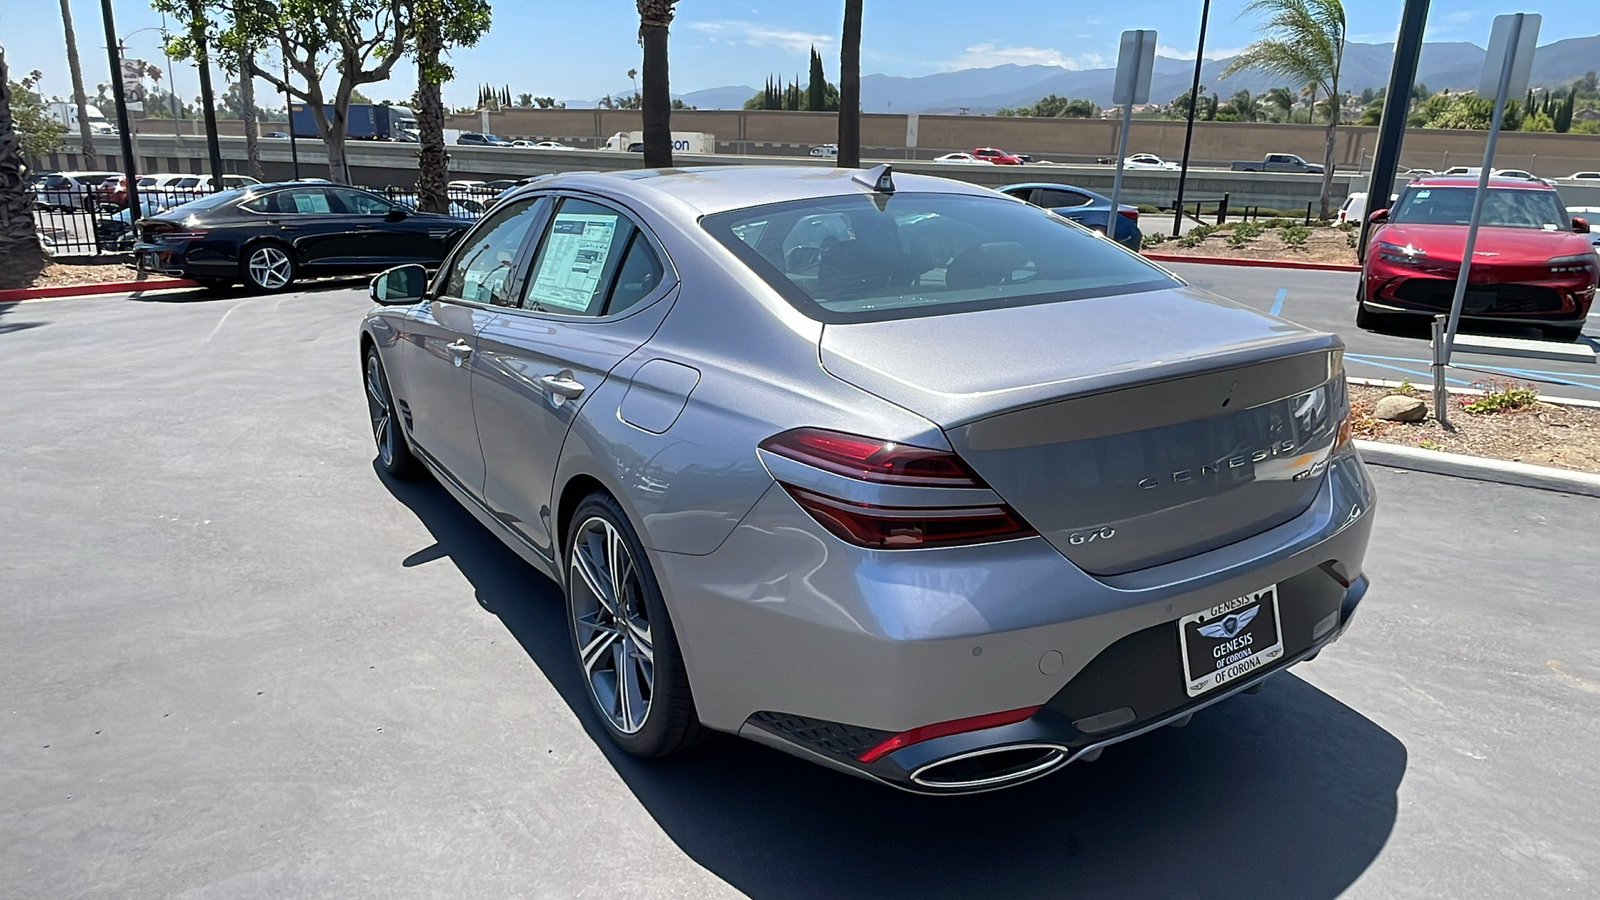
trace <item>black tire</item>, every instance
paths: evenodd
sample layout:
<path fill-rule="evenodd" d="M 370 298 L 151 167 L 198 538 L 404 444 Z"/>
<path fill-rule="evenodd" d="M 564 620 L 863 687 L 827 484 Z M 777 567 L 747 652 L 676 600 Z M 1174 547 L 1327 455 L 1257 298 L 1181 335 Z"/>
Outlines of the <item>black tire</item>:
<path fill-rule="evenodd" d="M 1547 326 L 1542 329 L 1546 338 L 1555 341 L 1575 342 L 1582 339 L 1584 326 L 1581 322 L 1570 326 Z"/>
<path fill-rule="evenodd" d="M 278 293 L 289 289 L 294 283 L 298 273 L 292 250 L 285 245 L 272 241 L 262 241 L 245 247 L 240 259 L 240 273 L 243 283 L 252 290 L 265 293 Z"/>
<path fill-rule="evenodd" d="M 377 462 L 386 473 L 394 477 L 404 479 L 412 477 L 419 473 L 422 467 L 410 449 L 400 417 L 396 415 L 396 407 L 383 364 L 376 348 L 369 346 L 364 365 L 365 391 L 369 409 L 369 421 L 372 428 L 377 449 Z"/>
<path fill-rule="evenodd" d="M 564 561 L 569 634 L 586 695 L 611 739 L 628 754 L 643 758 L 663 757 L 688 748 L 703 736 L 675 632 L 648 558 L 636 533 L 616 499 L 598 490 L 580 502 L 568 523 Z M 621 603 L 609 602 L 600 595 L 620 583 Z M 607 569 L 606 560 L 624 560 L 615 579 Z M 645 701 L 642 718 L 630 704 Z M 607 549 L 606 543 L 614 538 L 620 545 Z M 590 648 L 593 662 L 586 662 L 586 647 Z M 637 696 L 627 691 L 629 685 L 637 690 Z M 626 560 L 616 549 L 626 550 Z"/>

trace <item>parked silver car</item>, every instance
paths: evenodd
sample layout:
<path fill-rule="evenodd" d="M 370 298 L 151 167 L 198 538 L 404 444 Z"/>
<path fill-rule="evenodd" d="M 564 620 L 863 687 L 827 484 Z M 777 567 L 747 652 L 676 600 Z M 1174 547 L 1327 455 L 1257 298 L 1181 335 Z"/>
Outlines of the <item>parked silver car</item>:
<path fill-rule="evenodd" d="M 880 170 L 730 167 L 551 176 L 510 193 L 459 245 L 430 283 L 419 266 L 397 268 L 375 279 L 359 347 L 381 468 L 397 476 L 425 467 L 507 545 L 564 588 L 575 660 L 609 736 L 630 753 L 653 757 L 686 747 L 705 729 L 738 734 L 847 772 L 928 794 L 969 792 L 1024 782 L 1216 702 L 1316 654 L 1344 631 L 1368 586 L 1362 571 L 1375 495 L 1350 438 L 1341 342 L 1206 293 L 1076 224 L 976 185 Z"/>

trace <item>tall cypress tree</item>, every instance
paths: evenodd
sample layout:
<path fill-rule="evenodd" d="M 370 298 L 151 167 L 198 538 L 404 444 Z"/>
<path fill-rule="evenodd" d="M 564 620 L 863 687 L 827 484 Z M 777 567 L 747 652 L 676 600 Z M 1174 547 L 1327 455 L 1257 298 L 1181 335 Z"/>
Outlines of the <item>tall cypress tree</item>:
<path fill-rule="evenodd" d="M 810 69 L 806 108 L 812 111 L 822 111 L 826 109 L 826 83 L 822 60 L 813 44 L 810 54 Z"/>

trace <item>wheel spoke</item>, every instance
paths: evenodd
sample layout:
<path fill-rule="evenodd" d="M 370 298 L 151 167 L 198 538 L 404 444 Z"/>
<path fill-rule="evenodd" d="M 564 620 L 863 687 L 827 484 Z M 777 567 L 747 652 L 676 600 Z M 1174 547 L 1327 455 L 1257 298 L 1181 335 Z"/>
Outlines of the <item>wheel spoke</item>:
<path fill-rule="evenodd" d="M 624 640 L 612 645 L 613 670 L 617 678 L 616 693 L 616 704 L 618 724 L 625 731 L 633 731 L 637 727 L 634 721 L 634 692 L 630 684 L 633 680 Z"/>
<path fill-rule="evenodd" d="M 593 677 L 596 668 L 618 640 L 619 636 L 618 632 L 595 624 L 585 623 L 594 630 L 589 640 L 582 648 L 580 654 L 581 662 L 585 672 Z"/>
<path fill-rule="evenodd" d="M 626 595 L 622 569 L 627 555 L 619 534 L 610 524 L 606 522 L 606 566 L 611 588 L 611 595 L 617 602 L 617 607 L 619 610 Z"/>
<path fill-rule="evenodd" d="M 587 541 L 581 541 L 574 547 L 573 568 L 579 575 L 589 590 L 595 597 L 602 609 L 614 618 L 616 614 L 616 602 L 614 597 L 608 594 L 609 579 L 604 577 L 596 570 Z"/>
<path fill-rule="evenodd" d="M 619 655 L 619 704 L 621 708 L 623 727 L 631 732 L 642 726 L 644 717 L 648 712 L 648 700 L 644 692 L 646 686 L 642 682 L 645 676 L 644 667 L 628 647 L 631 641 L 625 639 L 623 651 Z"/>
<path fill-rule="evenodd" d="M 626 621 L 627 630 L 630 642 L 636 649 L 638 658 L 653 663 L 653 648 L 650 630 L 648 622 L 637 616 L 629 616 Z"/>
<path fill-rule="evenodd" d="M 387 440 L 387 432 L 389 425 L 389 415 L 385 412 L 373 421 L 375 440 L 381 445 L 385 444 Z"/>

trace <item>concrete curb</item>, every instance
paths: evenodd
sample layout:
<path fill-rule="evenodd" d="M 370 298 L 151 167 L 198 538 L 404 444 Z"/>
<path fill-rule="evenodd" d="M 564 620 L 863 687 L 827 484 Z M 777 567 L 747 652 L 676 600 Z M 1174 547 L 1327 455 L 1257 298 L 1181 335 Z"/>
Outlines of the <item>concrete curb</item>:
<path fill-rule="evenodd" d="M 37 299 L 113 293 L 136 293 L 145 291 L 195 287 L 200 283 L 185 279 L 162 278 L 138 281 L 97 283 L 0 290 L 0 303 Z"/>
<path fill-rule="evenodd" d="M 1600 498 L 1600 475 L 1578 472 L 1514 462 L 1486 459 L 1379 442 L 1357 440 L 1356 444 L 1365 462 L 1374 465 L 1564 493 Z"/>
<path fill-rule="evenodd" d="M 1241 258 L 1209 257 L 1201 257 L 1147 252 L 1143 254 L 1147 259 L 1164 263 L 1183 263 L 1260 268 L 1277 268 L 1308 271 L 1361 272 L 1361 266 L 1345 264 L 1268 260 Z"/>

